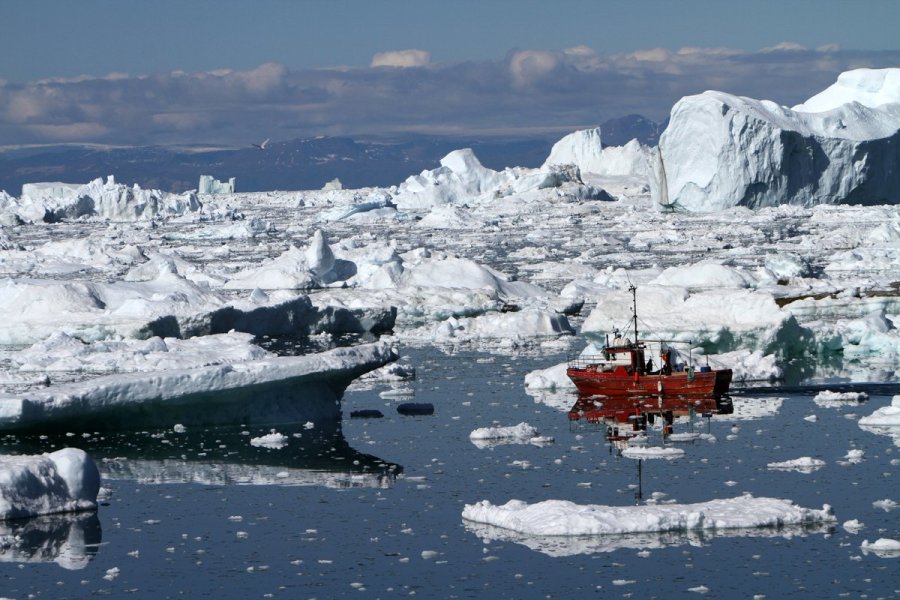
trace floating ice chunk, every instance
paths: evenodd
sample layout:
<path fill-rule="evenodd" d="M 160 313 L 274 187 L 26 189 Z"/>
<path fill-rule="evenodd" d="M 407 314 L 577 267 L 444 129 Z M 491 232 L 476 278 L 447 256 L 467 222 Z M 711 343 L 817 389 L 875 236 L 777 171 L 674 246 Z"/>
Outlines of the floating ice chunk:
<path fill-rule="evenodd" d="M 534 427 L 522 421 L 519 425 L 503 427 L 489 427 L 477 429 L 471 432 L 469 436 L 471 440 L 496 440 L 501 439 L 528 440 L 538 435 L 538 430 Z"/>
<path fill-rule="evenodd" d="M 0 456 L 0 520 L 25 518 L 34 516 L 96 509 L 100 482 L 99 470 L 91 458 L 82 450 L 74 448 L 65 448 L 52 453 L 35 456 Z"/>
<path fill-rule="evenodd" d="M 865 452 L 860 449 L 850 449 L 845 457 L 849 463 L 857 463 L 862 462 Z"/>
<path fill-rule="evenodd" d="M 567 367 L 567 363 L 562 363 L 545 369 L 536 370 L 531 372 L 526 375 L 524 381 L 526 389 L 537 390 L 566 390 L 575 391 L 576 387 L 566 373 Z"/>
<path fill-rule="evenodd" d="M 250 443 L 252 446 L 279 449 L 286 447 L 289 439 L 286 435 L 279 433 L 274 430 L 270 433 L 259 437 L 251 438 Z"/>
<path fill-rule="evenodd" d="M 532 504 L 513 499 L 503 505 L 494 505 L 486 499 L 463 508 L 462 519 L 495 526 L 534 536 L 574 536 L 742 528 L 774 527 L 831 522 L 836 520 L 829 504 L 820 510 L 798 507 L 788 500 L 769 498 L 758 498 L 747 495 L 737 498 L 713 500 L 704 503 L 630 506 L 579 505 L 565 500 L 549 500 Z"/>
<path fill-rule="evenodd" d="M 483 448 L 495 445 L 513 443 L 520 444 L 533 443 L 536 445 L 544 445 L 552 442 L 552 438 L 540 437 L 536 428 L 524 422 L 514 426 L 478 428 L 470 433 L 470 441 L 478 447 Z"/>
<path fill-rule="evenodd" d="M 780 462 L 776 462 L 768 463 L 767 468 L 774 470 L 792 470 L 806 473 L 810 473 L 823 467 L 826 463 L 824 461 L 810 457 L 801 457 L 796 459 Z"/>
<path fill-rule="evenodd" d="M 900 427 L 900 395 L 895 395 L 892 399 L 891 405 L 877 409 L 871 415 L 860 418 L 858 424 L 862 426 L 881 427 Z"/>
<path fill-rule="evenodd" d="M 873 507 L 882 509 L 888 512 L 897 508 L 900 507 L 900 504 L 890 499 L 884 499 L 877 501 L 873 502 Z"/>
<path fill-rule="evenodd" d="M 861 545 L 861 549 L 865 553 L 871 552 L 881 557 L 886 558 L 900 557 L 900 540 L 896 540 L 887 538 L 881 538 L 870 544 L 868 540 L 864 540 Z"/>
<path fill-rule="evenodd" d="M 856 519 L 852 519 L 847 521 L 842 524 L 842 527 L 851 534 L 855 534 L 864 528 L 864 524 Z"/>
<path fill-rule="evenodd" d="M 685 453 L 683 449 L 670 447 L 629 447 L 622 450 L 622 455 L 629 458 L 648 459 L 665 459 L 670 460 L 682 457 Z"/>
<path fill-rule="evenodd" d="M 697 432 L 683 432 L 681 433 L 675 433 L 668 435 L 666 439 L 671 442 L 690 442 L 701 438 L 701 434 Z"/>
<path fill-rule="evenodd" d="M 828 408 L 831 408 L 843 406 L 847 403 L 860 403 L 865 402 L 868 398 L 867 392 L 836 392 L 828 390 L 824 390 L 816 395 L 813 400 L 817 405 Z"/>

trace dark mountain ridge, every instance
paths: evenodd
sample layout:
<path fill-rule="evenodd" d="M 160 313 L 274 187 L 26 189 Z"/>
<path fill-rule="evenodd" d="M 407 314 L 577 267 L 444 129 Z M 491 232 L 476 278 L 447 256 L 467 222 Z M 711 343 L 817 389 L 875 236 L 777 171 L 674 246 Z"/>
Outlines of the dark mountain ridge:
<path fill-rule="evenodd" d="M 0 151 L 0 189 L 19 196 L 23 183 L 50 181 L 81 183 L 112 174 L 122 183 L 174 192 L 196 189 L 200 175 L 210 175 L 224 181 L 235 176 L 237 191 L 317 189 L 337 177 L 346 188 L 383 187 L 399 184 L 409 176 L 438 166 L 441 158 L 455 149 L 470 147 L 486 167 L 498 170 L 513 166 L 538 167 L 543 163 L 557 139 L 537 138 L 488 138 L 484 139 L 418 136 L 389 141 L 356 140 L 348 137 L 320 137 L 268 143 L 265 148 L 213 149 L 168 148 L 156 146 L 136 147 L 57 146 Z M 630 115 L 601 124 L 601 133 L 604 145 L 622 145 L 634 137 L 645 144 L 656 144 L 660 126 L 638 115 Z"/>

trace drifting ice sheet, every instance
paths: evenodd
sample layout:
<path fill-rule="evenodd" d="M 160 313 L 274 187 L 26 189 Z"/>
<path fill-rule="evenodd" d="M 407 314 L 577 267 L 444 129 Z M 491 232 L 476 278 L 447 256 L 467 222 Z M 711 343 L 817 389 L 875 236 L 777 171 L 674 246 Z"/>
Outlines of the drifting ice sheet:
<path fill-rule="evenodd" d="M 16 395 L 8 394 L 0 395 L 0 430 L 22 430 L 38 427 L 136 428 L 145 425 L 170 425 L 173 421 L 188 424 L 210 424 L 266 422 L 275 415 L 295 419 L 338 418 L 337 402 L 346 387 L 355 377 L 395 360 L 397 356 L 386 343 L 377 343 L 348 348 L 340 348 L 312 356 L 279 357 L 234 364 L 153 372 L 105 376 L 81 383 L 63 384 Z"/>
<path fill-rule="evenodd" d="M 617 507 L 598 505 L 579 505 L 565 500 L 549 500 L 532 504 L 513 499 L 501 506 L 496 506 L 485 500 L 472 505 L 466 505 L 462 513 L 464 519 L 536 536 L 575 536 L 743 528 L 778 527 L 832 522 L 836 520 L 829 504 L 820 510 L 798 507 L 788 500 L 769 498 L 755 498 L 749 494 L 738 498 L 713 500 L 704 503 Z"/>

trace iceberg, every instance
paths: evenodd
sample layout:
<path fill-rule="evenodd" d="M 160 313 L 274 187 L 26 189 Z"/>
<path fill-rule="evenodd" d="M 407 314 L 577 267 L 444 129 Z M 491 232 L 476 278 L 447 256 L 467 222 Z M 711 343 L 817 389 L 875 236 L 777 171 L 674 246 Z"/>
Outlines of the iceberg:
<path fill-rule="evenodd" d="M 518 500 L 512 500 L 502 505 L 494 505 L 486 500 L 464 507 L 462 517 L 466 520 L 502 528 L 533 536 L 592 536 L 603 535 L 774 527 L 837 522 L 831 507 L 825 504 L 821 510 L 798 507 L 788 500 L 745 495 L 737 498 L 712 500 L 705 503 L 626 506 L 581 505 L 563 500 L 548 500 L 531 504 Z"/>
<path fill-rule="evenodd" d="M 898 202 L 897 188 L 900 183 L 900 86 L 900 69 L 860 70 L 843 73 L 832 88 L 791 109 L 774 103 L 713 91 L 683 98 L 672 108 L 669 123 L 651 160 L 651 193 L 658 207 L 691 211 L 714 211 L 740 206 L 755 208 L 785 204 L 807 205 L 844 203 L 869 205 Z"/>
<path fill-rule="evenodd" d="M 108 176 L 106 183 L 100 177 L 84 185 L 56 183 L 23 184 L 22 196 L 8 208 L 13 208 L 16 215 L 24 221 L 33 223 L 42 222 L 52 223 L 84 217 L 97 217 L 114 221 L 132 221 L 162 217 L 179 216 L 189 212 L 199 212 L 201 205 L 195 193 L 191 192 L 183 194 L 175 194 L 154 190 L 143 190 L 136 184 L 132 187 L 116 183 L 113 176 Z"/>
<path fill-rule="evenodd" d="M 209 175 L 200 175 L 197 194 L 233 194 L 235 191 L 235 177 L 229 178 L 227 182 L 222 182 Z"/>
<path fill-rule="evenodd" d="M 601 141 L 601 130 L 596 128 L 577 131 L 564 137 L 553 145 L 551 152 L 541 168 L 548 169 L 553 166 L 572 165 L 576 166 L 584 177 L 589 174 L 610 177 L 630 176 L 635 177 L 648 177 L 647 167 L 650 150 L 633 139 L 623 146 L 603 147 Z"/>
<path fill-rule="evenodd" d="M 0 393 L 0 431 L 97 430 L 129 429 L 155 426 L 166 427 L 175 422 L 185 425 L 214 425 L 240 423 L 266 423 L 278 420 L 302 421 L 333 420 L 339 417 L 339 401 L 344 390 L 357 376 L 380 367 L 399 358 L 386 343 L 380 342 L 304 356 L 272 357 L 244 362 L 159 371 L 130 373 L 102 376 L 83 382 L 65 383 L 18 393 Z"/>
<path fill-rule="evenodd" d="M 64 448 L 48 454 L 24 456 L 0 456 L 0 521 L 60 513 L 96 510 L 100 481 L 99 471 L 92 458 L 79 448 Z"/>

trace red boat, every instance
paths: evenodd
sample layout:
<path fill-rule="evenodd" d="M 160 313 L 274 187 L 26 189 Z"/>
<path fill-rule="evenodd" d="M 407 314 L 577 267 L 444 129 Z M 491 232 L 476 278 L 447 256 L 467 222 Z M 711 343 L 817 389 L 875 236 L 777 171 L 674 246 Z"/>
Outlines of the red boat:
<path fill-rule="evenodd" d="M 636 287 L 630 286 L 634 304 L 634 328 L 635 342 L 617 336 L 612 343 L 606 343 L 602 354 L 593 356 L 581 356 L 569 361 L 567 374 L 582 394 L 611 398 L 625 398 L 636 399 L 653 397 L 660 400 L 673 399 L 704 399 L 711 398 L 718 401 L 728 394 L 732 377 L 732 369 L 715 370 L 706 365 L 696 370 L 693 364 L 681 365 L 674 364 L 675 356 L 671 348 L 664 345 L 674 343 L 661 340 L 652 342 L 660 345 L 660 369 L 653 371 L 652 357 L 648 355 L 648 346 L 651 342 L 638 340 L 636 301 Z"/>

